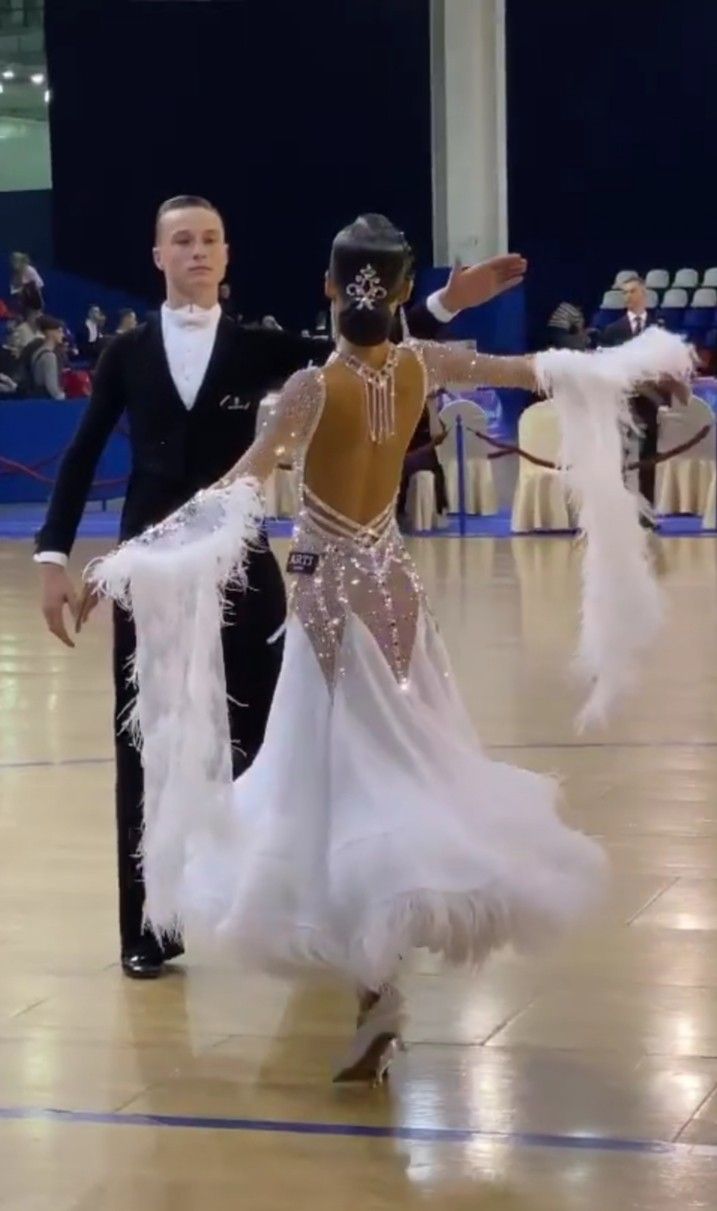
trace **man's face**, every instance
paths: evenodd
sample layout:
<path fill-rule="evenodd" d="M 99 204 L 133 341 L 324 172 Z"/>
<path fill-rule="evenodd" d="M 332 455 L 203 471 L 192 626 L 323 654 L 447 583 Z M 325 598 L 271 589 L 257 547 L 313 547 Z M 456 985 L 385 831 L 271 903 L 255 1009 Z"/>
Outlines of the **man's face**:
<path fill-rule="evenodd" d="M 160 219 L 154 255 L 155 264 L 166 276 L 168 285 L 185 297 L 190 298 L 195 294 L 207 292 L 211 288 L 217 290 L 226 272 L 228 253 L 222 220 L 218 214 L 204 208 L 193 207 L 169 212 Z"/>
<path fill-rule="evenodd" d="M 634 280 L 624 284 L 622 288 L 624 298 L 627 310 L 639 315 L 647 310 L 647 298 L 646 289 L 641 282 Z"/>

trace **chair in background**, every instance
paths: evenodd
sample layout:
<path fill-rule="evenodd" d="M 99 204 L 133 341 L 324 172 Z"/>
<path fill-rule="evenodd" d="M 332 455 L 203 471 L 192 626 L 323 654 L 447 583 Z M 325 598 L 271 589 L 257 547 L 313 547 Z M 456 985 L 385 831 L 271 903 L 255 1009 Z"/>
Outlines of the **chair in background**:
<path fill-rule="evenodd" d="M 563 478 L 558 470 L 537 466 L 521 457 L 519 461 L 519 472 L 512 513 L 512 532 L 519 533 L 538 531 L 566 531 L 575 527 Z M 523 450 L 558 465 L 561 446 L 559 421 L 553 403 L 548 400 L 531 405 L 522 413 L 519 423 L 519 444 Z"/>
<path fill-rule="evenodd" d="M 672 288 L 666 291 L 657 314 L 659 320 L 663 322 L 666 328 L 672 331 L 678 331 L 682 329 L 685 312 L 688 304 L 688 294 L 685 288 Z"/>
<path fill-rule="evenodd" d="M 717 529 L 717 469 L 713 469 L 712 476 L 708 490 L 704 513 L 703 512 L 702 523 L 703 529 L 713 530 Z"/>
<path fill-rule="evenodd" d="M 715 416 L 709 405 L 693 395 L 687 406 L 675 408 L 661 413 L 658 443 L 658 452 L 662 453 L 684 443 L 709 424 L 709 431 L 696 446 L 658 465 L 656 480 L 656 506 L 658 514 L 665 515 L 677 514 L 703 516 L 707 510 L 710 487 L 715 474 Z"/>
<path fill-rule="evenodd" d="M 715 325 L 715 315 L 717 308 L 717 289 L 710 287 L 702 287 L 695 291 L 690 305 L 686 310 L 683 321 L 683 326 L 690 338 L 699 343 L 703 341 L 706 335 Z"/>
<path fill-rule="evenodd" d="M 489 446 L 479 435 L 488 433 L 488 419 L 484 410 L 472 400 L 454 400 L 443 408 L 439 420 L 446 433 L 445 439 L 437 448 L 437 454 L 444 471 L 450 513 L 459 512 L 459 459 L 458 424 L 459 418 L 462 425 L 465 497 L 465 513 L 472 515 L 493 516 L 498 512 L 495 484 L 492 465 L 488 457 Z"/>
<path fill-rule="evenodd" d="M 437 512 L 436 505 L 436 497 L 435 478 L 433 472 L 426 470 L 418 470 L 410 477 L 406 498 L 406 513 L 412 530 L 417 533 L 425 533 L 438 529 L 442 519 Z"/>
<path fill-rule="evenodd" d="M 604 293 L 600 307 L 593 319 L 593 326 L 601 328 L 616 320 L 621 312 L 625 312 L 625 303 L 624 296 L 621 290 L 612 288 Z"/>
<path fill-rule="evenodd" d="M 656 290 L 652 288 L 646 289 L 646 304 L 649 312 L 654 312 L 659 305 L 659 296 Z"/>
<path fill-rule="evenodd" d="M 675 274 L 672 284 L 674 288 L 695 289 L 699 284 L 699 276 L 698 271 L 694 268 L 686 267 L 678 270 Z"/>
<path fill-rule="evenodd" d="M 711 267 L 705 271 L 702 284 L 705 287 L 717 288 L 717 267 Z"/>
<path fill-rule="evenodd" d="M 618 288 L 628 281 L 640 276 L 636 270 L 625 269 L 616 273 L 613 285 L 613 288 Z"/>
<path fill-rule="evenodd" d="M 274 519 L 294 519 L 297 515 L 300 507 L 299 474 L 296 469 L 285 467 L 277 467 L 266 482 L 264 489 L 267 516 Z"/>
<path fill-rule="evenodd" d="M 646 287 L 659 291 L 663 291 L 670 287 L 670 274 L 666 269 L 654 268 L 646 273 L 645 282 Z"/>

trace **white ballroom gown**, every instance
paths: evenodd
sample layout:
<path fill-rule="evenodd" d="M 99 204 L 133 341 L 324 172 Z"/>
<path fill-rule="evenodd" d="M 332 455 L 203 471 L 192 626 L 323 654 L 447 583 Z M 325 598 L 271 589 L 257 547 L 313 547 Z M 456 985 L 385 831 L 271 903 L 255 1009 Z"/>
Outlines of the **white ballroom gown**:
<path fill-rule="evenodd" d="M 283 390 L 273 420 L 239 464 L 234 484 L 208 491 L 163 525 L 109 555 L 93 573 L 113 597 L 130 594 L 138 631 L 138 724 L 142 734 L 147 784 L 145 858 L 148 921 L 158 933 L 195 925 L 242 961 L 281 973 L 309 966 L 328 967 L 371 989 L 393 978 L 400 958 L 422 946 L 453 963 L 477 963 L 498 946 L 537 949 L 600 903 L 607 868 L 601 847 L 560 820 L 558 784 L 547 777 L 490 759 L 483 750 L 459 694 L 441 637 L 395 520 L 394 506 L 403 454 L 427 393 L 443 381 L 510 382 L 509 363 L 439 347 L 410 345 L 396 352 L 395 429 L 382 445 L 371 440 L 369 417 L 341 398 L 346 368 L 302 371 Z M 283 665 L 263 746 L 252 767 L 231 786 L 227 729 L 222 722 L 223 669 L 217 655 L 222 603 L 217 590 L 238 567 L 258 520 L 256 484 L 289 448 L 304 461 L 302 504 L 292 543 L 294 569 Z M 642 636 L 627 635 L 626 648 L 642 643 L 658 610 L 635 505 L 623 486 L 620 470 L 620 420 L 624 388 L 653 361 L 681 373 L 682 346 L 640 338 L 645 348 L 638 369 L 621 349 L 590 355 L 550 353 L 537 370 L 556 392 L 584 382 L 602 392 L 599 409 L 568 403 L 563 412 L 580 418 L 564 425 L 580 475 L 579 437 L 596 461 L 595 435 L 579 429 L 595 416 L 612 463 L 606 478 L 581 483 L 588 536 L 598 544 L 591 573 L 612 584 L 607 564 L 616 560 L 643 614 Z M 601 642 L 621 643 L 586 610 L 592 694 L 609 701 L 615 687 L 602 685 Z M 356 463 L 358 449 L 367 500 L 376 500 L 381 510 L 367 523 L 337 507 Z M 604 552 L 601 504 L 607 482 L 622 511 L 618 551 Z M 336 450 L 336 474 L 318 474 L 330 449 Z M 330 481 L 335 486 L 331 505 L 318 489 Z M 606 393 L 606 371 L 611 369 L 619 387 Z M 604 359 L 591 379 L 589 358 Z M 613 668 L 610 652 L 603 661 L 609 681 Z M 615 524 L 614 500 L 604 521 Z"/>

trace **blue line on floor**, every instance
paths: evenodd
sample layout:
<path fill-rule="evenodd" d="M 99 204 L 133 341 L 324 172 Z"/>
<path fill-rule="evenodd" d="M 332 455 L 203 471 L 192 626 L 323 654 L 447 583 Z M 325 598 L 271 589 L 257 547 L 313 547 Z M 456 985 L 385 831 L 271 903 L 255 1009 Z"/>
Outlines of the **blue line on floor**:
<path fill-rule="evenodd" d="M 158 1128 L 238 1132 L 251 1132 L 333 1137 L 365 1138 L 434 1143 L 490 1142 L 523 1147 L 664 1155 L 701 1151 L 700 1146 L 658 1141 L 625 1139 L 584 1135 L 485 1132 L 475 1129 L 456 1129 L 432 1127 L 390 1126 L 236 1118 L 108 1112 L 104 1113 L 58 1109 L 0 1107 L 0 1121 L 44 1121 L 70 1125 L 85 1124 L 115 1127 Z M 704 1147 L 705 1152 L 712 1154 L 716 1149 Z"/>

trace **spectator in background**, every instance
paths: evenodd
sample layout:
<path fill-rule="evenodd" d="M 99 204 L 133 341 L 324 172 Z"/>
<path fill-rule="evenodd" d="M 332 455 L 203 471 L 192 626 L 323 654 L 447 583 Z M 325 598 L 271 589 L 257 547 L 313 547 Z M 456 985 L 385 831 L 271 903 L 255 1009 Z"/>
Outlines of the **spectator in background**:
<path fill-rule="evenodd" d="M 40 312 L 44 309 L 43 292 L 44 282 L 36 269 L 31 263 L 28 255 L 21 252 L 13 252 L 10 258 L 11 269 L 10 290 L 11 298 L 17 311 L 24 317 L 29 311 Z"/>
<path fill-rule="evenodd" d="M 27 362 L 27 375 L 29 382 L 29 394 L 36 398 L 48 398 L 60 400 L 66 397 L 61 385 L 61 373 L 60 354 L 64 341 L 64 330 L 62 321 L 49 316 L 42 316 L 39 321 L 39 328 L 42 338 L 36 345 L 35 341 L 25 349 L 23 356 Z"/>
<path fill-rule="evenodd" d="M 93 364 L 97 361 L 102 350 L 106 323 L 106 317 L 99 306 L 93 304 L 89 309 L 86 319 L 77 334 L 77 346 L 81 357 Z"/>
<path fill-rule="evenodd" d="M 219 286 L 219 304 L 224 315 L 233 320 L 238 321 L 239 317 L 232 297 L 231 284 L 225 281 Z"/>
<path fill-rule="evenodd" d="M 119 314 L 119 319 L 116 334 L 119 335 L 134 330 L 138 324 L 138 318 L 136 312 L 132 309 L 122 309 Z"/>
<path fill-rule="evenodd" d="M 24 319 L 20 322 L 16 323 L 13 329 L 11 338 L 13 347 L 17 349 L 19 355 L 25 348 L 39 337 L 40 333 L 38 325 L 41 317 L 41 311 L 28 310 Z"/>
<path fill-rule="evenodd" d="M 0 400 L 11 398 L 17 394 L 18 388 L 18 349 L 12 345 L 12 332 L 8 331 L 0 349 Z"/>
<path fill-rule="evenodd" d="M 584 350 L 590 347 L 591 341 L 591 332 L 587 329 L 584 314 L 579 306 L 565 301 L 560 303 L 551 316 L 547 328 L 547 338 L 549 345 L 555 348 L 566 348 Z"/>

